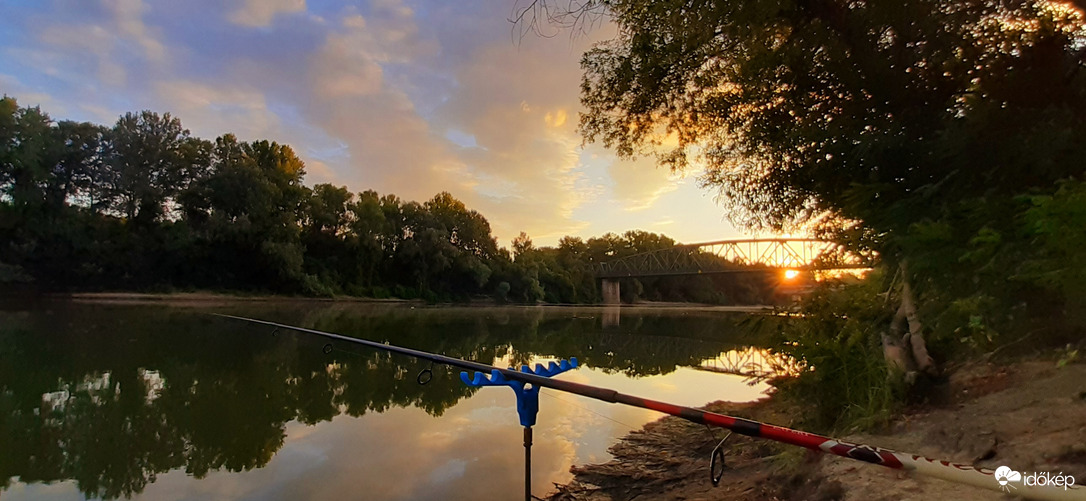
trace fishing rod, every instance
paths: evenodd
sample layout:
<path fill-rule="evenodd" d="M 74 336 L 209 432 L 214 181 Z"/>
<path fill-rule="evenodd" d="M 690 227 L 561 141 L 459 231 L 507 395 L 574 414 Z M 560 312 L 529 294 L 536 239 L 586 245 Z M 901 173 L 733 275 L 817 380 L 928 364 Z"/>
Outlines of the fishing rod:
<path fill-rule="evenodd" d="M 1044 485 L 1029 485 L 1018 472 L 1003 473 L 1004 467 L 996 470 L 923 457 L 868 445 L 851 443 L 803 431 L 626 394 L 610 389 L 556 379 L 549 377 L 576 366 L 576 361 L 546 368 L 537 365 L 535 371 L 525 366 L 519 371 L 408 348 L 356 338 L 318 330 L 232 315 L 215 314 L 216 316 L 310 334 L 370 347 L 475 372 L 474 378 L 469 378 L 466 372 L 461 373 L 461 380 L 472 386 L 508 385 L 517 390 L 518 408 L 525 431 L 526 467 L 526 499 L 530 499 L 530 459 L 531 429 L 538 404 L 538 390 L 542 387 L 579 395 L 611 403 L 617 403 L 657 411 L 699 424 L 724 428 L 738 434 L 775 441 L 895 469 L 913 471 L 917 473 L 986 489 L 1007 492 L 1030 499 L 1062 501 L 1086 501 L 1086 489 L 1074 484 L 1074 479 L 1059 475 L 1072 483 L 1053 484 L 1048 476 Z M 716 486 L 723 474 L 723 439 L 711 455 L 710 478 Z M 714 469 L 719 457 L 722 467 L 719 474 Z M 418 383 L 425 384 L 420 373 Z M 524 418 L 530 412 L 530 421 Z"/>

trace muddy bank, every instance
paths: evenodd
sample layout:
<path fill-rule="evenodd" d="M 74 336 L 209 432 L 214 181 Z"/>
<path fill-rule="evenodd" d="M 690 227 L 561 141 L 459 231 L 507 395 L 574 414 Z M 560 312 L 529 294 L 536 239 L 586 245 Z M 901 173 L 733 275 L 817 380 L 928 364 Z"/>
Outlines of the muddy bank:
<path fill-rule="evenodd" d="M 727 441 L 727 466 L 719 487 L 713 487 L 709 478 L 709 455 L 724 433 L 668 416 L 628 435 L 610 449 L 616 458 L 605 464 L 574 466 L 574 480 L 557 488 L 547 499 L 596 501 L 644 499 L 795 500 L 821 499 L 868 500 L 928 499 L 981 500 L 1012 498 L 997 492 L 966 486 L 757 439 L 733 435 Z M 1057 369 L 1056 358 L 1039 358 L 1002 365 L 975 363 L 957 369 L 939 392 L 940 404 L 913 408 L 882 434 L 848 434 L 843 439 L 949 461 L 991 468 L 1006 465 L 1020 472 L 1061 472 L 1086 485 L 1086 363 L 1070 364 Z M 747 405 L 716 403 L 706 406 L 711 410 L 792 427 L 803 410 L 770 400 Z"/>
<path fill-rule="evenodd" d="M 342 296 L 331 298 L 296 296 L 231 294 L 208 292 L 150 293 L 118 292 L 96 292 L 92 293 L 49 294 L 49 298 L 70 300 L 76 302 L 106 304 L 114 303 L 119 304 L 136 304 L 145 303 L 162 304 L 183 306 L 191 304 L 198 305 L 218 304 L 236 302 L 340 302 L 393 303 L 423 303 L 419 300 L 382 299 Z"/>

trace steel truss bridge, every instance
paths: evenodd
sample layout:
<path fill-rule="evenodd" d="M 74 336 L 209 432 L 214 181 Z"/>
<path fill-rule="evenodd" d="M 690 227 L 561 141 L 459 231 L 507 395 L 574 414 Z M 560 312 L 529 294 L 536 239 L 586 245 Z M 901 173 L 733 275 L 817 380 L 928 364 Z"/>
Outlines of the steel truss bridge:
<path fill-rule="evenodd" d="M 727 351 L 716 357 L 703 360 L 695 369 L 705 371 L 736 375 L 745 378 L 748 384 L 751 384 L 781 376 L 795 375 L 803 371 L 806 365 L 786 355 L 775 355 L 764 349 L 751 347 L 749 348 Z"/>
<path fill-rule="evenodd" d="M 861 269 L 871 268 L 871 264 L 859 256 L 845 252 L 835 243 L 809 238 L 766 238 L 762 239 L 738 239 L 679 245 L 669 248 L 637 254 L 600 263 L 595 274 L 601 279 L 748 272 L 762 270 L 778 270 L 785 269 L 803 271 Z"/>

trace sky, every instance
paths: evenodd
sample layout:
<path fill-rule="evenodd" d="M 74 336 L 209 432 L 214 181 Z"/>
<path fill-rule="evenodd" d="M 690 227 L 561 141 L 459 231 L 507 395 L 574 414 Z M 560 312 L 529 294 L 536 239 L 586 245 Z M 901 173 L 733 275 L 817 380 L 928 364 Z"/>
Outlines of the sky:
<path fill-rule="evenodd" d="M 422 0 L 319 1 L 310 0 L 5 0 L 0 6 L 0 93 L 15 97 L 21 106 L 39 106 L 54 119 L 113 124 L 122 113 L 147 109 L 174 114 L 194 136 L 210 139 L 232 132 L 243 140 L 267 139 L 291 145 L 306 164 L 306 184 L 333 183 L 357 192 L 369 189 L 422 202 L 445 190 L 485 216 L 502 247 L 523 230 L 538 245 L 555 245 L 563 235 L 589 237 L 637 229 L 665 234 L 687 244 L 742 236 L 728 221 L 712 190 L 698 187 L 696 170 L 676 175 L 649 159 L 621 160 L 598 144 L 585 144 L 576 129 L 579 114 L 580 56 L 590 45 L 613 35 L 614 27 L 604 23 L 579 36 L 557 31 L 550 36 L 518 35 L 509 20 L 519 0 L 456 1 Z"/>

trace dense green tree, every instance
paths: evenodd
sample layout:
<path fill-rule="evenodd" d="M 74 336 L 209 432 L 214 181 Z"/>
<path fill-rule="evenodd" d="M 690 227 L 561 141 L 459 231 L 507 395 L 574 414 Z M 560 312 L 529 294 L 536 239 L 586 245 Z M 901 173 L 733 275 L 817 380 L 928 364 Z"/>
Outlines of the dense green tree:
<path fill-rule="evenodd" d="M 980 283 L 991 285 L 995 262 L 982 256 L 1013 255 L 1023 209 L 1016 196 L 1052 193 L 1058 180 L 1081 177 L 1086 149 L 1086 60 L 1081 49 L 1086 37 L 1082 12 L 1059 2 L 915 0 L 900 2 L 697 0 L 611 0 L 580 3 L 559 22 L 605 12 L 618 28 L 616 38 L 600 43 L 584 55 L 581 130 L 588 141 L 600 141 L 625 156 L 655 153 L 662 164 L 680 170 L 695 161 L 705 168 L 702 185 L 718 191 L 732 221 L 748 228 L 778 230 L 811 227 L 859 251 L 875 253 L 898 272 L 885 275 L 900 303 L 883 339 L 888 351 L 910 355 L 892 362 L 907 370 L 932 368 L 920 319 L 941 317 L 945 305 L 982 299 L 962 289 Z M 991 291 L 996 311 L 1038 297 L 1026 288 L 1001 287 Z M 531 2 L 521 22 L 534 23 L 532 15 L 562 11 L 555 3 Z M 623 251 L 598 241 L 595 250 L 615 254 Z"/>
<path fill-rule="evenodd" d="M 511 249 L 514 260 L 535 249 L 530 237 L 524 232 L 520 232 L 520 234 L 512 240 L 511 245 L 512 245 Z"/>
<path fill-rule="evenodd" d="M 582 130 L 589 140 L 599 140 L 630 156 L 670 135 L 678 146 L 660 153 L 665 164 L 682 169 L 695 149 L 708 170 L 703 182 L 720 190 L 734 220 L 750 227 L 787 228 L 825 214 L 862 221 L 883 230 L 902 229 L 922 217 L 939 217 L 940 204 L 922 204 L 921 200 L 951 199 L 999 190 L 1011 193 L 1080 172 L 1075 163 L 1060 160 L 1074 157 L 1083 103 L 1081 62 L 1076 49 L 1083 36 L 1081 15 L 1053 3 L 916 1 L 875 4 L 828 0 L 793 2 L 713 1 L 634 1 L 603 2 L 619 28 L 619 36 L 585 53 Z M 1046 155 L 1011 161 L 1001 159 L 1020 146 L 994 137 L 1044 140 Z M 909 217 L 900 217 L 904 201 L 914 199 Z M 1056 137 L 1038 135 L 1051 130 L 1063 131 Z"/>
<path fill-rule="evenodd" d="M 215 286 L 227 287 L 236 282 L 277 290 L 287 291 L 305 287 L 308 282 L 303 271 L 304 251 L 300 238 L 301 231 L 299 220 L 303 214 L 308 191 L 302 184 L 304 166 L 289 147 L 264 141 L 250 143 L 240 142 L 233 135 L 227 134 L 217 139 L 212 157 L 211 173 L 193 184 L 181 198 L 186 219 L 201 236 L 203 260 L 214 275 Z"/>
<path fill-rule="evenodd" d="M 433 218 L 433 223 L 447 233 L 450 241 L 454 246 L 479 258 L 486 259 L 492 256 L 497 250 L 496 240 L 491 236 L 490 225 L 482 215 L 474 210 L 470 210 L 460 201 L 447 192 L 440 192 L 422 206 Z"/>
<path fill-rule="evenodd" d="M 513 242 L 513 252 L 499 248 L 485 217 L 445 191 L 422 203 L 403 201 L 395 195 L 366 191 L 353 195 L 347 188 L 326 184 L 304 186 L 305 165 L 288 146 L 268 141 L 245 142 L 228 133 L 211 142 L 191 136 L 174 116 L 147 112 L 125 114 L 112 129 L 87 123 L 54 122 L 38 108 L 20 108 L 12 97 L 0 100 L 0 161 L 0 282 L 36 280 L 42 288 L 151 289 L 188 288 L 233 289 L 323 295 L 342 294 L 423 298 L 434 301 L 464 300 L 493 294 L 503 301 L 577 303 L 598 301 L 595 266 L 605 260 L 670 247 L 676 242 L 664 236 L 637 230 L 590 239 L 563 237 L 558 247 L 536 248 L 525 233 Z M 626 300 L 720 300 L 710 294 L 694 294 L 682 286 L 653 280 L 646 288 L 632 281 L 626 287 Z M 314 417 L 328 410 L 313 409 Z"/>
<path fill-rule="evenodd" d="M 84 122 L 60 121 L 53 130 L 53 148 L 57 151 L 51 164 L 50 179 L 47 188 L 47 202 L 54 211 L 59 211 L 66 205 L 72 204 L 87 208 L 95 212 L 100 212 L 108 202 L 108 187 L 109 173 L 107 169 L 107 156 L 110 152 L 111 138 L 109 128 Z"/>
<path fill-rule="evenodd" d="M 390 234 L 391 226 L 385 217 L 380 196 L 375 191 L 367 190 L 358 194 L 357 200 L 349 205 L 349 223 L 348 243 L 353 260 L 356 286 L 364 288 L 373 286 L 376 275 L 386 255 L 386 249 L 391 248 L 393 238 Z"/>
<path fill-rule="evenodd" d="M 192 138 L 188 130 L 182 127 L 180 120 L 167 113 L 162 115 L 149 111 L 137 113 L 127 113 L 118 120 L 111 132 L 111 149 L 109 158 L 114 176 L 112 189 L 113 209 L 130 221 L 141 224 L 147 224 L 167 215 L 174 198 L 193 180 L 199 179 L 199 174 L 207 169 L 208 152 L 206 143 Z"/>
<path fill-rule="evenodd" d="M 20 108 L 14 98 L 4 96 L 0 101 L 0 189 L 16 208 L 23 210 L 29 210 L 44 204 L 45 188 L 50 172 L 48 167 L 53 153 L 50 130 L 52 126 L 51 118 L 37 107 L 29 108 Z"/>
<path fill-rule="evenodd" d="M 322 282 L 331 286 L 337 291 L 342 290 L 348 281 L 356 278 L 351 275 L 352 266 L 351 252 L 348 240 L 350 209 L 354 196 L 346 187 L 336 187 L 330 184 L 317 184 L 306 198 L 302 228 L 302 243 L 305 248 L 306 272 L 317 277 Z"/>
<path fill-rule="evenodd" d="M 581 238 L 568 236 L 560 239 L 557 251 L 557 260 L 559 264 L 569 275 L 569 279 L 574 285 L 573 289 L 574 293 L 569 302 L 577 303 L 594 303 L 598 302 L 597 280 L 595 276 L 594 264 L 588 260 L 588 246 Z"/>
<path fill-rule="evenodd" d="M 317 184 L 306 201 L 306 208 L 305 231 L 309 234 L 321 234 L 336 237 L 343 235 L 348 230 L 348 222 L 349 206 L 354 197 L 346 187 L 337 187 L 330 184 Z"/>

